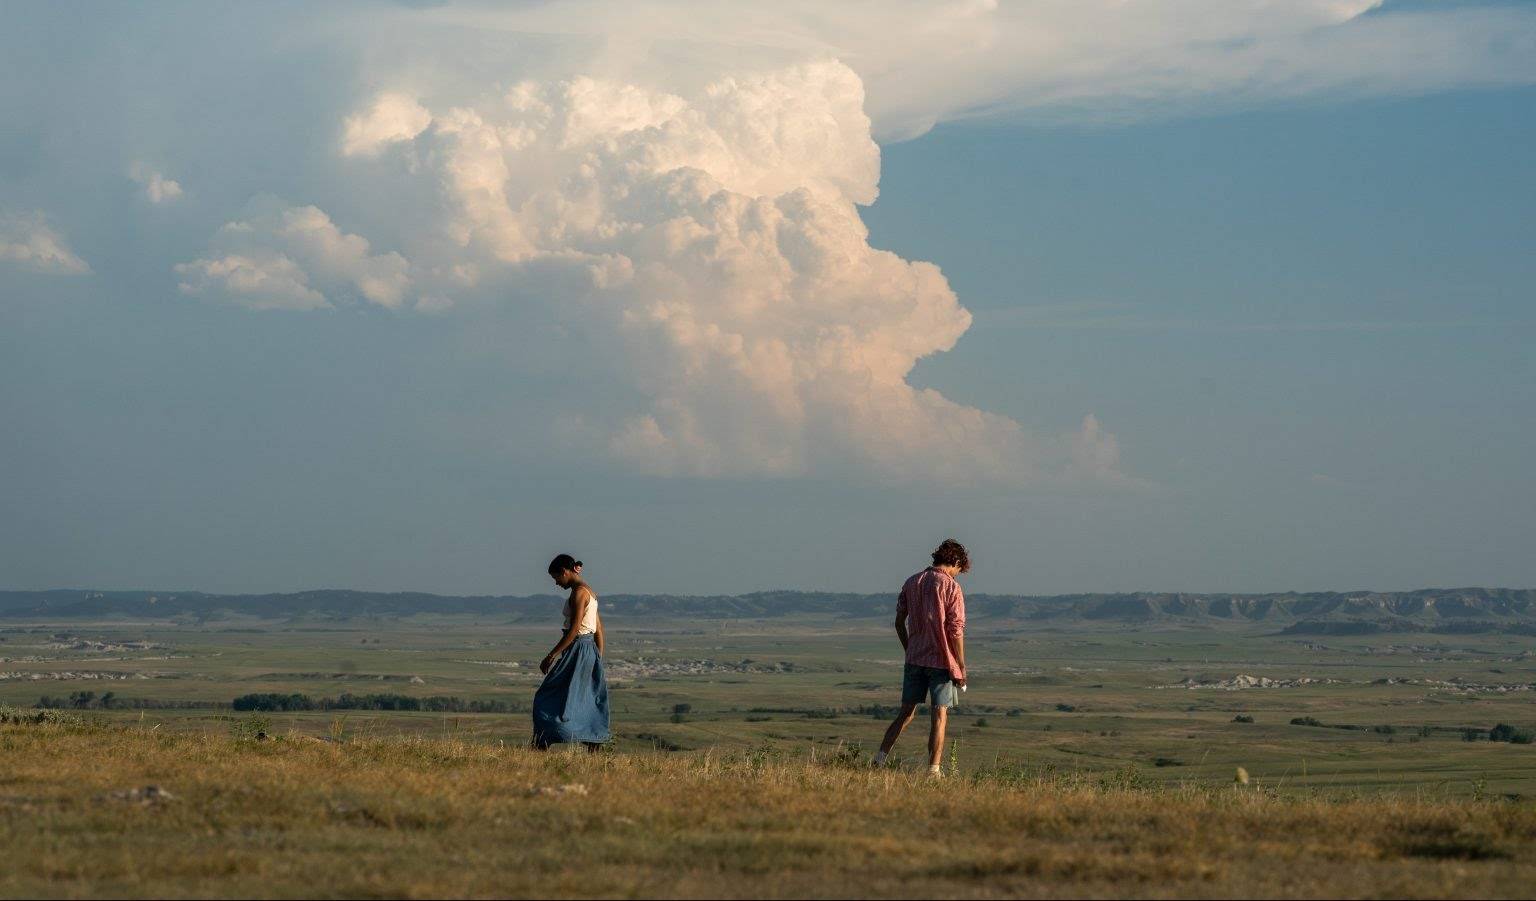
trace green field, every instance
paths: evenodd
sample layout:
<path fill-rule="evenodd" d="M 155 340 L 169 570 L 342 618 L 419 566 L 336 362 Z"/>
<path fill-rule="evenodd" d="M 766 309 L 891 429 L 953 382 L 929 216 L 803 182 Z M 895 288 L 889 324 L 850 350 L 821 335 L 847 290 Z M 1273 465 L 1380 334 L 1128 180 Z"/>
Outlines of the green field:
<path fill-rule="evenodd" d="M 1274 625 L 1200 627 L 1116 623 L 1051 625 L 995 620 L 973 624 L 968 641 L 972 685 L 952 719 L 950 761 L 960 774 L 1015 768 L 1044 773 L 1120 774 L 1138 782 L 1225 786 L 1242 766 L 1262 790 L 1284 793 L 1397 793 L 1425 797 L 1536 797 L 1536 745 L 1489 741 L 1485 731 L 1500 723 L 1536 727 L 1530 688 L 1536 675 L 1528 638 L 1509 635 L 1391 635 L 1309 638 L 1281 635 Z M 522 744 L 530 733 L 526 710 L 539 679 L 536 664 L 557 637 L 553 628 L 532 628 L 514 617 L 422 616 L 399 619 L 212 620 L 205 622 L 7 621 L 0 629 L 0 703 L 28 709 L 48 695 L 92 719 L 139 724 L 169 732 L 227 733 L 257 726 L 273 733 L 374 738 L 429 735 L 476 743 Z M 899 695 L 901 653 L 886 619 L 811 616 L 753 620 L 691 619 L 607 622 L 615 750 L 682 754 L 753 749 L 783 755 L 871 752 Z M 508 705 L 509 713 L 349 710 L 248 714 L 227 707 L 236 696 L 260 692 L 303 693 L 317 700 L 349 693 L 442 696 Z M 922 755 L 922 730 L 916 726 L 896 752 L 909 765 Z M 1268 687 L 1230 688 L 1242 676 L 1273 680 Z M 1324 725 L 1292 725 L 1305 716 Z"/>

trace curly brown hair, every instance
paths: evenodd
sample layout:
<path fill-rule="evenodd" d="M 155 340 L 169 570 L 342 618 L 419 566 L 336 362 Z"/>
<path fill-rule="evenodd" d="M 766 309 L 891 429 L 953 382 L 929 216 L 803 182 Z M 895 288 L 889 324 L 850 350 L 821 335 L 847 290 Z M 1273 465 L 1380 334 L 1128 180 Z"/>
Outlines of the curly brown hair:
<path fill-rule="evenodd" d="M 956 566 L 962 574 L 971 570 L 971 562 L 966 548 L 955 539 L 950 538 L 944 540 L 932 553 L 933 566 Z"/>

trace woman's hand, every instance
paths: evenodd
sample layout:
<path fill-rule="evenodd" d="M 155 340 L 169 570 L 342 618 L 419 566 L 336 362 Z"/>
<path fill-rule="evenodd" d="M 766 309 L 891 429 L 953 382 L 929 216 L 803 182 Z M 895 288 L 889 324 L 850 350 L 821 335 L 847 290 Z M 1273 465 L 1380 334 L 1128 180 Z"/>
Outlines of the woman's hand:
<path fill-rule="evenodd" d="M 555 656 L 551 654 L 546 656 L 540 663 L 540 668 L 541 674 L 547 674 L 552 667 L 555 660 Z"/>

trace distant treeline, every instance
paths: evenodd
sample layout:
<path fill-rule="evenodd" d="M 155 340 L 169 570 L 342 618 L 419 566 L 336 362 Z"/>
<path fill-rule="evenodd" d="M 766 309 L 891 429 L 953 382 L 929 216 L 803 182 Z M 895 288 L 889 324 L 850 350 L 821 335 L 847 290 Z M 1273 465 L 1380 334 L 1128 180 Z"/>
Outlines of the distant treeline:
<path fill-rule="evenodd" d="M 42 696 L 34 707 L 38 709 L 220 709 L 226 706 L 222 702 L 214 701 L 133 698 L 117 696 L 115 692 L 107 691 L 98 696 L 95 691 L 76 691 L 67 696 Z"/>
<path fill-rule="evenodd" d="M 76 691 L 66 696 L 41 695 L 34 709 L 224 709 L 231 707 L 238 711 L 300 711 L 355 710 L 451 712 L 460 713 L 515 713 L 528 711 L 526 706 L 501 700 L 468 700 L 453 696 L 433 696 L 420 698 L 397 694 L 376 694 L 358 695 L 346 693 L 334 698 L 313 698 L 305 694 L 257 693 L 244 695 L 227 704 L 219 701 L 135 698 L 119 696 L 113 692 Z"/>
<path fill-rule="evenodd" d="M 300 693 L 252 693 L 235 698 L 231 706 L 238 711 L 265 711 L 276 712 L 342 710 L 415 711 L 469 713 L 509 713 L 526 712 L 528 708 L 516 703 L 500 700 L 468 700 L 453 696 L 416 697 L 391 693 L 359 695 L 347 693 L 331 698 L 326 697 L 316 698 Z"/>
<path fill-rule="evenodd" d="M 1471 726 L 1446 726 L 1424 725 L 1412 730 L 1420 737 L 1431 737 L 1437 733 L 1459 734 L 1465 742 L 1475 742 L 1485 739 L 1492 742 L 1501 742 L 1517 744 L 1536 744 L 1536 731 L 1499 722 L 1492 728 L 1483 728 Z M 1370 726 L 1351 724 L 1335 724 L 1325 723 L 1312 716 L 1291 718 L 1290 725 L 1337 729 L 1349 731 L 1369 731 L 1381 734 L 1393 735 L 1410 727 L 1398 727 L 1390 724 Z M 1253 722 L 1252 716 L 1245 719 L 1239 716 L 1238 721 Z"/>
<path fill-rule="evenodd" d="M 834 719 L 843 716 L 863 716 L 879 719 L 889 719 L 901 711 L 900 705 L 878 704 L 868 704 L 855 706 L 837 707 L 774 707 L 754 706 L 744 712 L 751 714 L 787 714 L 813 719 Z M 966 704 L 963 711 L 967 715 L 982 714 L 1005 715 L 1011 717 L 1022 716 L 1025 712 L 1023 708 L 978 704 Z M 674 705 L 673 714 L 679 715 L 691 712 L 690 705 Z M 1057 710 L 1076 710 L 1066 705 L 1057 704 Z M 733 708 L 731 712 L 742 712 Z"/>

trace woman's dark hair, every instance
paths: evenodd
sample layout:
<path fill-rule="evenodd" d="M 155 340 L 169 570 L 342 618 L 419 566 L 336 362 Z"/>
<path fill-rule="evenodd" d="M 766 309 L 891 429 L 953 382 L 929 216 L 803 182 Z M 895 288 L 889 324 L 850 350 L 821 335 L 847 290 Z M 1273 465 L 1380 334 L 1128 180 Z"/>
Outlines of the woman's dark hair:
<path fill-rule="evenodd" d="M 548 567 L 548 573 L 552 576 L 567 570 L 573 571 L 584 564 L 580 561 L 568 554 L 560 554 L 551 561 Z"/>
<path fill-rule="evenodd" d="M 933 566 L 956 566 L 962 573 L 970 571 L 971 566 L 970 559 L 966 548 L 956 540 L 951 538 L 943 541 L 932 553 Z"/>

